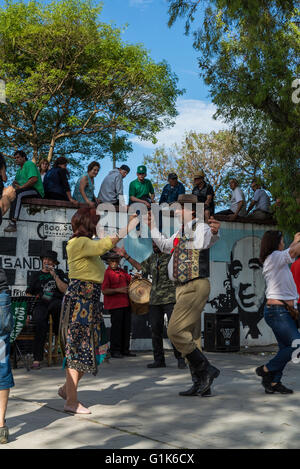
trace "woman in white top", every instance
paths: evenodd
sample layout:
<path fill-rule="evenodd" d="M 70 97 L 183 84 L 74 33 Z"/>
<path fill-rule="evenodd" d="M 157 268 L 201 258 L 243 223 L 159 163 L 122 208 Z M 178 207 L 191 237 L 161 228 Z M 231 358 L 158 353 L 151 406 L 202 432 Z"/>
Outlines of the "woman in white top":
<path fill-rule="evenodd" d="M 267 231 L 262 238 L 260 255 L 260 259 L 263 264 L 263 272 L 266 282 L 266 296 L 267 300 L 264 313 L 265 321 L 272 329 L 278 343 L 279 349 L 277 355 L 266 364 L 256 369 L 256 374 L 262 378 L 262 383 L 266 393 L 271 394 L 278 392 L 282 394 L 290 394 L 294 392 L 287 388 L 281 383 L 281 379 L 285 366 L 291 360 L 292 355 L 299 343 L 294 341 L 300 339 L 300 334 L 297 328 L 297 324 L 288 311 L 287 305 L 294 307 L 298 295 L 296 286 L 289 266 L 300 253 L 300 232 L 295 234 L 293 243 L 285 250 L 283 235 L 281 231 Z"/>

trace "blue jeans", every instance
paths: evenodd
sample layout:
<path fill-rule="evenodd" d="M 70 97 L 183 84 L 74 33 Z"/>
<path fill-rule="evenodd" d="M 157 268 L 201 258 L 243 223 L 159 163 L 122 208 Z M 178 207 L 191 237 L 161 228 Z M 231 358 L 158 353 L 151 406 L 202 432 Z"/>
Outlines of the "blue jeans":
<path fill-rule="evenodd" d="M 0 390 L 8 389 L 14 386 L 14 382 L 11 370 L 10 359 L 10 336 L 13 326 L 13 318 L 11 310 L 11 302 L 9 292 L 5 291 L 0 293 Z"/>
<path fill-rule="evenodd" d="M 292 318 L 284 306 L 276 305 L 267 306 L 266 304 L 264 311 L 264 317 L 266 322 L 271 328 L 278 342 L 279 350 L 276 356 L 266 364 L 268 370 L 273 373 L 273 382 L 276 383 L 280 382 L 285 367 L 292 357 L 292 353 L 297 349 L 292 346 L 293 341 L 300 338 L 300 334 L 297 328 L 296 322 Z"/>

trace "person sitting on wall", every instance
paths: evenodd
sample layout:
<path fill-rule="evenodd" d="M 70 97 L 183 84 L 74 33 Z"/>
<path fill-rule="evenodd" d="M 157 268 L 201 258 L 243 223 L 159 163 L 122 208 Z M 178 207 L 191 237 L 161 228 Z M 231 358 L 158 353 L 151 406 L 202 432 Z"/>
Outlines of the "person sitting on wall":
<path fill-rule="evenodd" d="M 192 194 L 196 195 L 199 203 L 204 203 L 204 210 L 205 216 L 207 220 L 212 215 L 214 215 L 215 208 L 214 197 L 214 192 L 213 187 L 209 184 L 205 182 L 205 174 L 203 171 L 199 171 L 198 173 L 194 175 L 194 187 L 192 191 Z"/>
<path fill-rule="evenodd" d="M 44 198 L 44 189 L 40 174 L 36 165 L 32 161 L 28 161 L 26 153 L 21 150 L 15 151 L 14 157 L 16 164 L 21 167 L 17 172 L 14 180 L 12 184 L 16 191 L 16 198 L 11 204 L 9 219 L 10 221 L 8 226 L 3 230 L 6 232 L 16 232 L 17 228 L 16 223 L 19 217 L 21 208 L 22 198 L 31 198 L 35 197 L 40 198 Z"/>
<path fill-rule="evenodd" d="M 127 356 L 132 357 L 136 355 L 130 351 L 131 316 L 131 312 L 128 291 L 128 287 L 132 277 L 124 271 L 119 265 L 120 257 L 117 253 L 110 253 L 107 257 L 109 266 L 105 272 L 104 279 L 102 286 L 102 290 L 104 297 L 104 308 L 109 311 L 111 318 L 110 347 L 111 358 L 123 358 L 123 356 Z"/>
<path fill-rule="evenodd" d="M 254 196 L 247 210 L 247 216 L 257 219 L 261 220 L 271 218 L 270 207 L 270 198 L 265 190 L 261 189 L 261 187 L 256 180 L 252 180 L 251 187 L 254 192 Z M 254 209 L 251 213 L 251 211 L 254 207 Z"/>
<path fill-rule="evenodd" d="M 97 161 L 93 161 L 88 165 L 87 174 L 79 178 L 75 186 L 73 195 L 73 199 L 81 203 L 89 205 L 92 209 L 97 204 L 97 200 L 94 194 L 94 179 L 98 174 L 100 169 L 100 165 Z"/>
<path fill-rule="evenodd" d="M 67 168 L 68 160 L 64 157 L 58 157 L 54 163 L 53 168 L 48 171 L 44 178 L 45 199 L 69 201 L 74 204 L 78 205 L 78 202 L 71 197 L 71 191 L 68 180 L 69 172 L 68 174 Z"/>
<path fill-rule="evenodd" d="M 125 205 L 124 198 L 123 179 L 129 174 L 130 170 L 128 166 L 124 164 L 120 168 L 116 168 L 109 172 L 102 182 L 98 196 L 100 203 L 109 203 L 117 206 L 121 205 Z"/>
<path fill-rule="evenodd" d="M 224 211 L 217 212 L 217 215 L 224 215 L 228 216 L 228 220 L 235 221 L 239 217 L 246 217 L 245 201 L 245 197 L 243 192 L 239 186 L 236 179 L 233 178 L 229 180 L 229 184 L 232 191 L 231 202 L 230 209 L 222 210 Z"/>
<path fill-rule="evenodd" d="M 41 176 L 42 181 L 44 181 L 44 178 L 46 174 L 50 168 L 50 164 L 48 160 L 46 158 L 42 158 L 37 165 Z"/>
<path fill-rule="evenodd" d="M 10 207 L 11 203 L 15 198 L 16 195 L 15 190 L 12 186 L 5 188 L 3 183 L 7 182 L 6 168 L 6 164 L 4 156 L 0 152 L 0 225 L 2 224 L 2 220 L 3 216 L 8 210 Z"/>
<path fill-rule="evenodd" d="M 147 170 L 145 165 L 140 165 L 137 169 L 137 179 L 131 182 L 129 188 L 129 194 L 130 204 L 135 203 L 141 203 L 146 205 L 147 209 L 151 209 L 151 203 L 153 203 L 155 195 L 154 194 L 154 189 L 152 183 L 149 179 L 146 179 Z"/>
<path fill-rule="evenodd" d="M 168 184 L 165 185 L 162 192 L 159 202 L 159 204 L 166 203 L 171 204 L 177 202 L 179 194 L 185 194 L 185 188 L 183 184 L 179 181 L 177 175 L 174 173 L 170 173 L 168 176 Z"/>
<path fill-rule="evenodd" d="M 42 266 L 41 271 L 35 273 L 32 277 L 26 290 L 27 296 L 37 296 L 38 298 L 36 305 L 33 312 L 33 319 L 35 323 L 35 335 L 33 345 L 33 362 L 32 369 L 40 369 L 40 362 L 42 362 L 44 353 L 44 347 L 48 330 L 49 315 L 52 315 L 54 333 L 58 334 L 59 323 L 61 306 L 64 293 L 67 290 L 68 282 L 66 274 L 61 270 L 56 270 L 59 263 L 57 259 L 57 252 L 49 250 L 41 254 Z"/>

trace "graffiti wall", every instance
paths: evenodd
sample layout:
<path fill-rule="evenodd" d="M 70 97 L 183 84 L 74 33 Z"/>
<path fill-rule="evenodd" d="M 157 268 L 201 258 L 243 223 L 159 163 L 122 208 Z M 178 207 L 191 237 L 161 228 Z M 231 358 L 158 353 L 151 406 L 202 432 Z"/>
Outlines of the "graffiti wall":
<path fill-rule="evenodd" d="M 205 309 L 207 313 L 223 312 L 238 313 L 240 318 L 241 334 L 241 345 L 267 345 L 275 342 L 272 332 L 263 320 L 263 309 L 265 301 L 265 285 L 261 268 L 258 261 L 260 240 L 265 231 L 274 227 L 249 223 L 222 222 L 221 239 L 210 251 L 211 285 L 211 294 Z M 0 264 L 6 271 L 12 294 L 17 295 L 24 293 L 29 280 L 32 274 L 41 268 L 40 256 L 43 250 L 50 249 L 57 251 L 61 269 L 67 272 L 66 244 L 72 233 L 70 221 L 75 209 L 60 207 L 44 207 L 32 205 L 23 205 L 17 233 L 5 233 L 3 230 L 7 224 L 5 218 L 0 228 Z M 151 333 L 148 315 L 133 317 L 132 338 L 132 348 L 139 350 L 151 349 Z M 126 238 L 124 242 L 125 247 L 130 256 L 141 262 L 149 256 L 152 251 L 151 239 L 138 238 L 138 233 L 134 233 L 133 237 Z M 106 324 L 110 325 L 109 316 L 105 316 Z M 127 265 L 129 273 L 132 267 Z M 168 340 L 164 345 L 168 346 Z"/>

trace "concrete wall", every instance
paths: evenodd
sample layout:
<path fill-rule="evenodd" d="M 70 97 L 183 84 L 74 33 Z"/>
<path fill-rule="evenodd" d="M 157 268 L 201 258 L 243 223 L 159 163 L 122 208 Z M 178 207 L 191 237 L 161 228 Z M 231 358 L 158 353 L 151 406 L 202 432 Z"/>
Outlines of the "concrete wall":
<path fill-rule="evenodd" d="M 267 225 L 248 223 L 222 222 L 221 239 L 211 250 L 210 254 L 211 264 L 211 294 L 205 309 L 206 313 L 225 312 L 240 313 L 241 335 L 241 345 L 267 345 L 275 342 L 272 332 L 263 320 L 263 308 L 265 301 L 265 283 L 258 262 L 260 240 L 264 232 L 275 227 Z M 13 295 L 23 294 L 31 274 L 40 269 L 41 265 L 40 255 L 44 248 L 57 251 L 61 269 L 68 270 L 65 248 L 66 244 L 72 233 L 70 221 L 75 209 L 65 202 L 58 202 L 56 207 L 36 205 L 34 201 L 30 205 L 26 204 L 22 208 L 17 233 L 5 233 L 3 230 L 8 223 L 4 219 L 0 229 L 0 265 L 6 270 Z M 151 334 L 148 315 L 133 318 L 133 349 L 151 349 Z M 124 240 L 125 247 L 132 257 L 139 261 L 146 259 L 150 254 L 152 250 L 151 240 L 132 237 Z M 105 321 L 109 326 L 109 317 Z"/>

